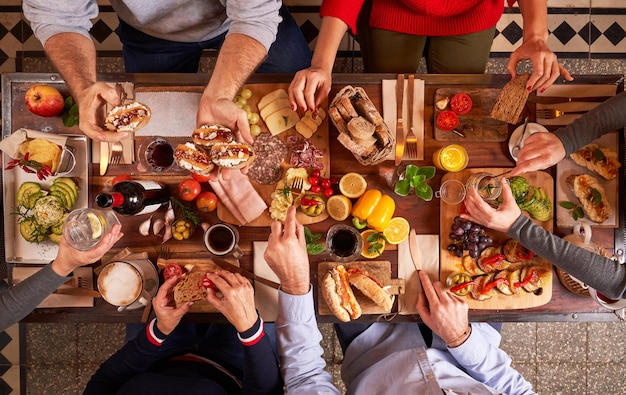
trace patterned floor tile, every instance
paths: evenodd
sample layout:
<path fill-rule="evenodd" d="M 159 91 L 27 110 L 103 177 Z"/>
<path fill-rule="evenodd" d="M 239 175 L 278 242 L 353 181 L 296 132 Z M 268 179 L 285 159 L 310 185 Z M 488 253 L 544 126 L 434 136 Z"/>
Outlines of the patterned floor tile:
<path fill-rule="evenodd" d="M 585 361 L 587 348 L 586 323 L 574 323 L 557 322 L 553 323 L 537 323 L 537 363 L 544 363 Z"/>
<path fill-rule="evenodd" d="M 591 22 L 601 34 L 597 36 L 597 39 L 592 42 L 590 51 L 592 56 L 601 57 L 612 57 L 616 54 L 621 54 L 626 57 L 626 15 L 597 15 L 595 14 L 591 16 Z"/>
<path fill-rule="evenodd" d="M 541 363 L 537 365 L 537 383 L 534 389 L 539 394 L 561 394 L 566 395 L 575 394 L 579 395 L 588 394 L 587 390 L 586 367 L 584 362 L 574 362 L 570 363 L 548 363 L 550 364 Z"/>

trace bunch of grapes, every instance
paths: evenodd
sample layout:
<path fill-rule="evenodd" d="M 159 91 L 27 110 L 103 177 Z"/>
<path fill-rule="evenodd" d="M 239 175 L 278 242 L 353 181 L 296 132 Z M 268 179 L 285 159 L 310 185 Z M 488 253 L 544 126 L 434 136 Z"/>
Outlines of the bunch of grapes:
<path fill-rule="evenodd" d="M 491 236 L 487 235 L 485 229 L 480 225 L 464 219 L 459 216 L 456 216 L 451 227 L 452 232 L 448 235 L 454 242 L 448 245 L 447 249 L 458 257 L 462 257 L 466 249 L 471 257 L 476 259 L 485 248 L 493 244 L 493 239 Z"/>

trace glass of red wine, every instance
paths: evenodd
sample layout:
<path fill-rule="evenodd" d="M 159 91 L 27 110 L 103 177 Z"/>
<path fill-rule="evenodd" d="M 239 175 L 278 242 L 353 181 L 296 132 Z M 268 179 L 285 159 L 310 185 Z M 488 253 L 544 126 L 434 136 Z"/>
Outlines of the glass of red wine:
<path fill-rule="evenodd" d="M 363 246 L 363 241 L 359 232 L 356 228 L 342 224 L 335 224 L 329 228 L 326 237 L 326 248 L 329 253 L 331 258 L 336 262 L 345 263 L 351 262 L 357 259 L 361 254 Z"/>
<path fill-rule="evenodd" d="M 140 144 L 138 150 L 138 155 L 140 163 L 145 169 L 146 171 L 158 173 L 172 170 L 176 167 L 174 159 L 174 145 L 166 139 L 162 137 L 151 137 L 143 140 Z"/>

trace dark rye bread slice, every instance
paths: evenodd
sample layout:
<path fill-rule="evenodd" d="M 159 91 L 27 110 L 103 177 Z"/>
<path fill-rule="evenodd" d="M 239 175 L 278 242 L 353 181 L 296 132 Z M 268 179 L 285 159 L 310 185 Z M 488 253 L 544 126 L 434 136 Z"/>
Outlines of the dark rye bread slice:
<path fill-rule="evenodd" d="M 491 118 L 512 124 L 519 123 L 529 95 L 527 84 L 530 74 L 524 73 L 517 76 L 506 84 L 498 96 L 492 109 L 490 115 Z"/>
<path fill-rule="evenodd" d="M 186 302 L 196 301 L 206 299 L 207 293 L 206 289 L 202 285 L 202 278 L 206 272 L 202 271 L 191 271 L 185 275 L 185 277 L 178 282 L 174 288 L 174 299 L 177 306 Z"/>

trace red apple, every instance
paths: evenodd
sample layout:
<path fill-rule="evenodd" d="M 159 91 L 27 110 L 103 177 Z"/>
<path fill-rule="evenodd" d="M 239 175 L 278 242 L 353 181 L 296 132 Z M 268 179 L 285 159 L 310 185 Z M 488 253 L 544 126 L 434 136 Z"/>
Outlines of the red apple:
<path fill-rule="evenodd" d="M 42 84 L 40 85 L 34 85 L 28 89 L 25 95 L 25 103 L 28 109 L 33 113 L 41 116 L 48 117 L 56 116 L 62 112 L 64 107 L 64 99 L 57 89 L 49 85 Z"/>

